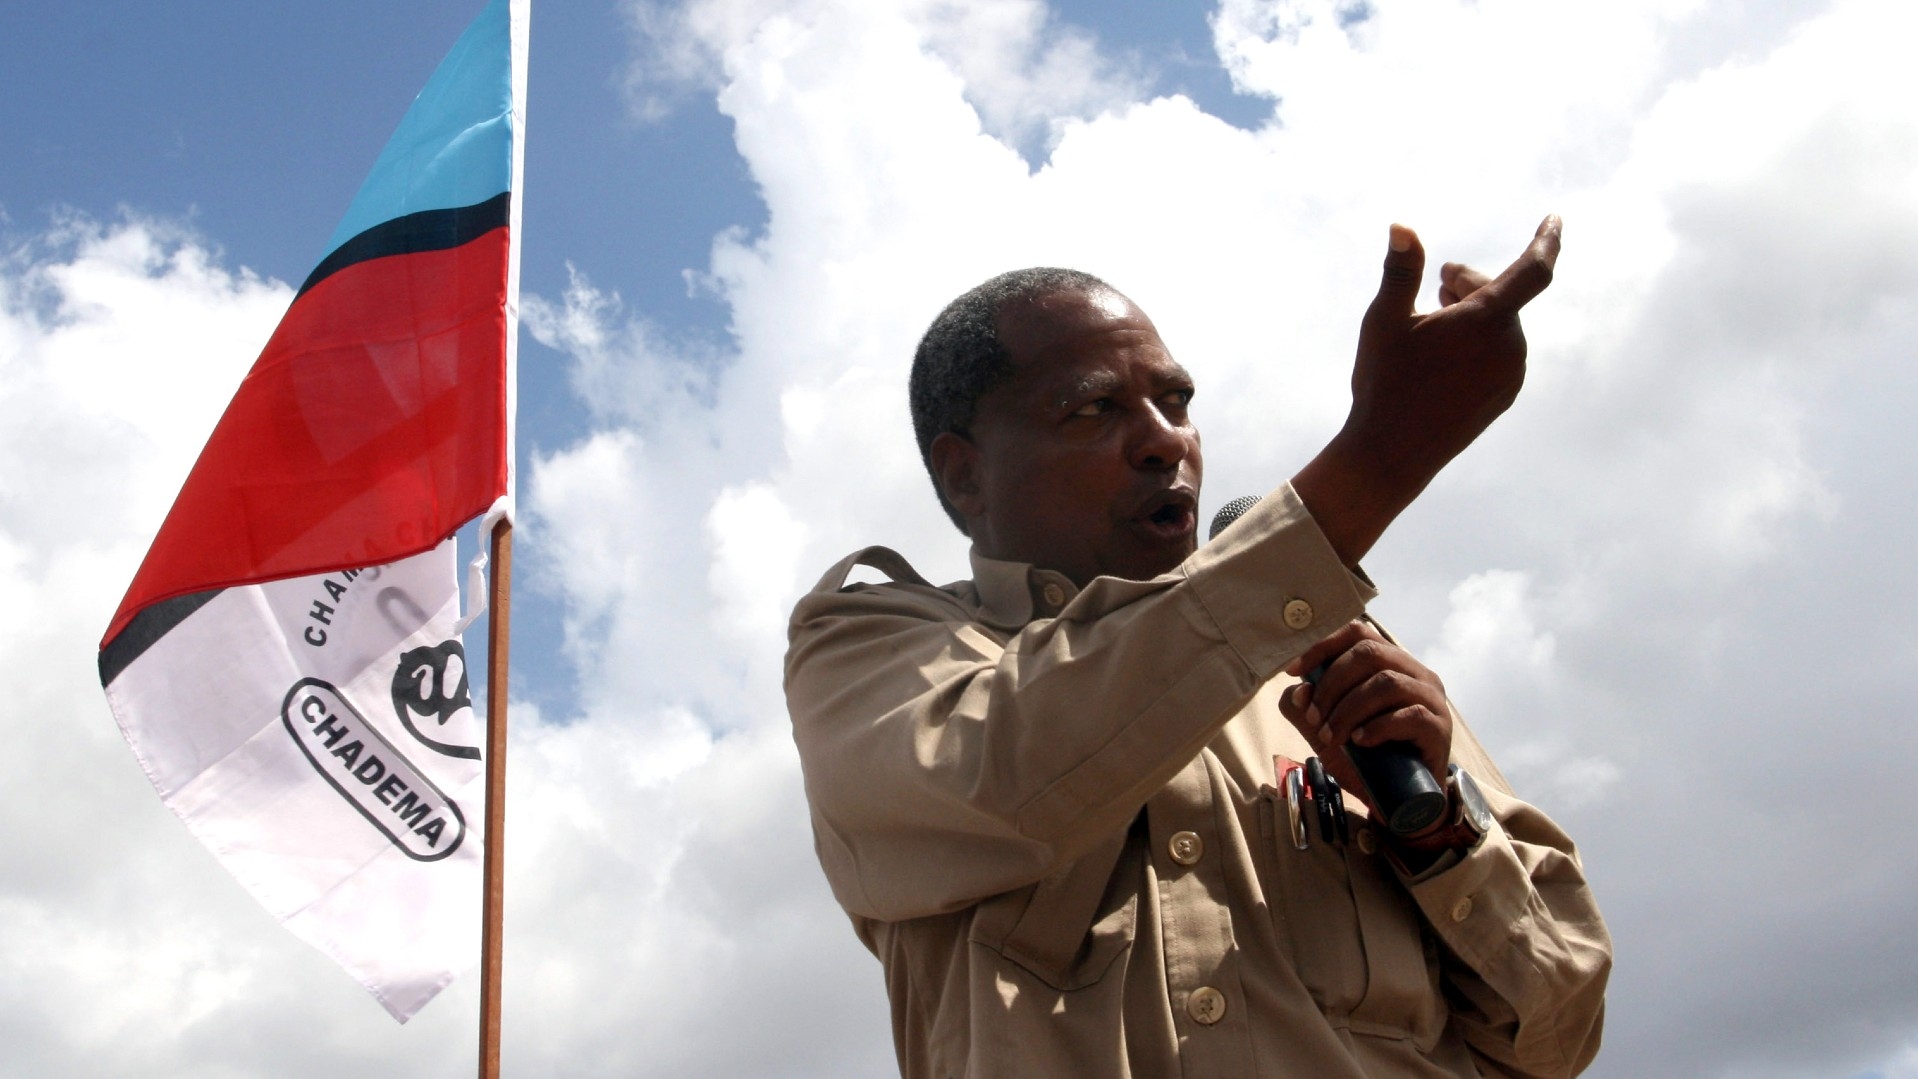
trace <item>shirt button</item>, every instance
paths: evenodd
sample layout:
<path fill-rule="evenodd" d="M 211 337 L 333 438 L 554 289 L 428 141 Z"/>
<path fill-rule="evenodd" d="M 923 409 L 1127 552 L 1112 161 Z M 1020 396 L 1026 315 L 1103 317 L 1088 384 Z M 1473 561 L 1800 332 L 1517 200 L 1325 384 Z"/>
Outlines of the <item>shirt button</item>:
<path fill-rule="evenodd" d="M 1042 595 L 1045 603 L 1049 606 L 1055 608 L 1062 606 L 1066 600 L 1063 588 L 1056 583 L 1047 583 L 1042 590 Z"/>
<path fill-rule="evenodd" d="M 1212 1025 L 1223 1019 L 1226 1009 L 1226 1000 L 1221 992 L 1211 987 L 1200 987 L 1192 992 L 1187 1001 L 1187 1010 L 1192 1019 L 1203 1025 Z"/>
<path fill-rule="evenodd" d="M 1457 900 L 1451 909 L 1450 916 L 1454 922 L 1462 922 L 1470 916 L 1473 908 L 1473 902 L 1471 896 L 1465 896 Z"/>
<path fill-rule="evenodd" d="M 1378 846 L 1377 838 L 1370 828 L 1362 828 L 1357 832 L 1356 842 L 1362 852 L 1369 855 L 1376 853 Z"/>
<path fill-rule="evenodd" d="M 1311 625 L 1314 618 L 1314 611 L 1310 603 L 1302 599 L 1295 598 L 1287 602 L 1283 609 L 1282 616 L 1285 623 L 1292 630 L 1302 630 Z"/>
<path fill-rule="evenodd" d="M 1199 835 L 1190 831 L 1180 831 L 1171 837 L 1168 845 L 1170 856 L 1174 862 L 1184 866 L 1190 866 L 1201 860 L 1203 853 L 1203 841 Z"/>

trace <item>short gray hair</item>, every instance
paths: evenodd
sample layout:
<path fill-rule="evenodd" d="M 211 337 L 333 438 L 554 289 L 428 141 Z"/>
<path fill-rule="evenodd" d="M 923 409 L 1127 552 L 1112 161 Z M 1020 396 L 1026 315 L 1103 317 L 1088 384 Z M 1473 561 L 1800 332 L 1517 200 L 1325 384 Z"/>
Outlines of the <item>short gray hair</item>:
<path fill-rule="evenodd" d="M 978 399 L 1010 372 L 1010 355 L 997 333 L 998 316 L 1010 303 L 1029 301 L 1058 292 L 1117 291 L 1099 278 L 1073 269 L 1036 267 L 1001 273 L 953 300 L 933 321 L 917 346 L 909 380 L 910 410 L 920 453 L 942 507 L 962 533 L 967 533 L 967 523 L 945 495 L 931 461 L 930 446 L 939 433 L 949 432 L 968 438 Z"/>

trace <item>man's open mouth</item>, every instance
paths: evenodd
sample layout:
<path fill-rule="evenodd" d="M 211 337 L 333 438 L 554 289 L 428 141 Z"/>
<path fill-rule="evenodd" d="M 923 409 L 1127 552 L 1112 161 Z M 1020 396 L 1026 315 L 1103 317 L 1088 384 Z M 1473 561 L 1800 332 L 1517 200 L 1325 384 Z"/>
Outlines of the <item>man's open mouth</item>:
<path fill-rule="evenodd" d="M 1172 526 L 1183 522 L 1189 515 L 1188 511 L 1182 506 L 1168 504 L 1157 509 L 1148 516 L 1148 520 L 1156 525 L 1165 526 Z"/>
<path fill-rule="evenodd" d="M 1157 495 L 1147 503 L 1142 514 L 1138 519 L 1153 532 L 1167 538 L 1178 538 L 1190 533 L 1195 526 L 1196 516 L 1196 506 L 1191 495 L 1183 490 L 1170 490 Z"/>

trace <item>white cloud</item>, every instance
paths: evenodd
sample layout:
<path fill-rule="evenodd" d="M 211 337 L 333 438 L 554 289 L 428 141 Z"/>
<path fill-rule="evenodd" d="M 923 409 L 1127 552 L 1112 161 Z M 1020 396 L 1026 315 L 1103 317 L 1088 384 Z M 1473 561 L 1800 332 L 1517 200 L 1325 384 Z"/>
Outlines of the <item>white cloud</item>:
<path fill-rule="evenodd" d="M 722 633 L 734 639 L 736 648 L 763 655 L 782 649 L 791 598 L 802 588 L 799 554 L 806 549 L 806 528 L 768 484 L 721 490 L 707 519 L 707 529 L 713 549 L 710 585 L 717 601 L 716 620 Z"/>
<path fill-rule="evenodd" d="M 1918 1079 L 1918 1044 L 1910 1044 L 1889 1057 L 1879 1069 L 1872 1073 L 1875 1079 Z"/>
<path fill-rule="evenodd" d="M 929 48 L 955 69 L 989 133 L 1016 146 L 1032 146 L 1036 138 L 1052 135 L 1070 118 L 1091 116 L 1134 101 L 1145 89 L 1142 73 L 1128 71 L 1122 63 L 1099 52 L 1096 39 L 1084 30 L 1060 23 L 1042 0 L 992 0 L 968 2 L 939 0 L 924 4 L 915 21 L 924 27 Z"/>
<path fill-rule="evenodd" d="M 52 537 L 106 539 L 128 522 L 151 522 L 164 512 L 198 449 L 197 444 L 170 436 L 179 423 L 209 428 L 291 295 L 286 286 L 218 268 L 213 255 L 171 226 L 136 220 L 113 226 L 69 216 L 8 254 L 0 270 L 0 358 L 6 373 L 0 403 L 11 421 L 0 435 L 0 509 L 9 535 L 44 551 Z M 57 474 L 45 468 L 49 459 L 62 462 Z"/>
<path fill-rule="evenodd" d="M 628 6 L 640 54 L 626 78 L 627 97 L 637 115 L 648 120 L 664 119 L 691 88 L 723 87 L 739 76 L 740 42 L 758 37 L 761 44 L 791 32 L 831 34 L 835 44 L 848 52 L 870 49 L 900 56 L 918 52 L 946 69 L 946 82 L 975 109 L 986 131 L 1014 146 L 1042 150 L 1063 120 L 1127 104 L 1144 91 L 1144 74 L 1125 59 L 1101 53 L 1093 34 L 1059 20 L 1042 0 L 799 0 L 743 0 L 682 4 L 640 0 Z"/>
<path fill-rule="evenodd" d="M 725 358 L 714 349 L 696 341 L 671 342 L 644 320 L 623 318 L 624 305 L 618 294 L 597 290 L 585 275 L 569 264 L 569 285 L 558 305 L 531 293 L 522 300 L 523 327 L 541 343 L 571 356 L 570 380 L 575 396 L 596 419 L 642 424 L 656 417 L 680 415 L 711 407 L 714 386 Z"/>

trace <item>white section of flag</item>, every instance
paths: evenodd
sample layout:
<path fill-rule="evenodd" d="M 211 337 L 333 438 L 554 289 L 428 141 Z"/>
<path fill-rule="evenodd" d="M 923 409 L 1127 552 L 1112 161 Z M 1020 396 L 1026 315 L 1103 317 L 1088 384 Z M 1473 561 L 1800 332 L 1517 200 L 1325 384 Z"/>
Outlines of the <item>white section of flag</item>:
<path fill-rule="evenodd" d="M 124 668 L 105 688 L 116 718 L 158 793 L 238 880 L 289 929 L 340 963 L 402 1023 L 477 959 L 483 818 L 482 729 L 470 705 L 443 715 L 429 704 L 449 698 L 466 672 L 453 628 L 459 616 L 454 541 L 388 566 L 226 589 L 181 621 Z"/>

